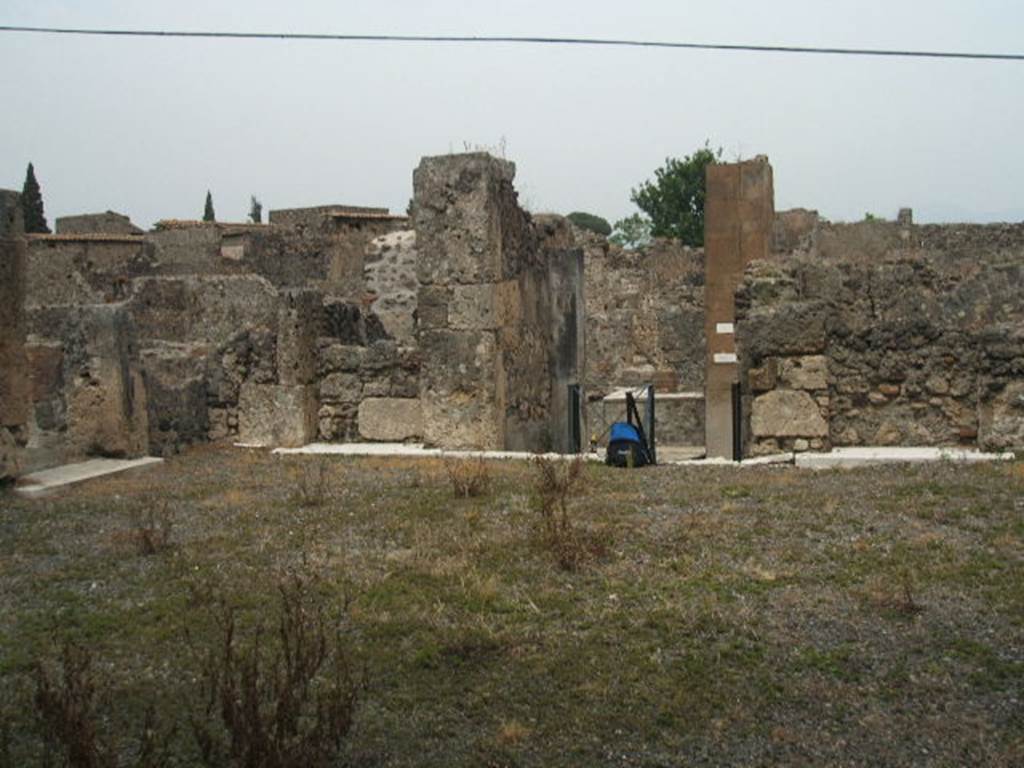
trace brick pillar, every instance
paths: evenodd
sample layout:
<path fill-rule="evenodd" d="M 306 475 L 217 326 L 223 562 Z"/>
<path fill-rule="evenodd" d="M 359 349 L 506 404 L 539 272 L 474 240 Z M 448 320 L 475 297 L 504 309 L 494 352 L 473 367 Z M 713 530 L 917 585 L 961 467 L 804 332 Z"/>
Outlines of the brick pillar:
<path fill-rule="evenodd" d="M 706 178 L 705 229 L 706 279 L 705 290 L 705 328 L 707 343 L 705 405 L 705 435 L 707 457 L 733 458 L 733 428 L 732 385 L 739 381 L 734 332 L 735 316 L 734 294 L 749 261 L 769 256 L 774 219 L 773 170 L 765 157 L 759 157 L 753 160 L 734 164 L 708 165 Z"/>

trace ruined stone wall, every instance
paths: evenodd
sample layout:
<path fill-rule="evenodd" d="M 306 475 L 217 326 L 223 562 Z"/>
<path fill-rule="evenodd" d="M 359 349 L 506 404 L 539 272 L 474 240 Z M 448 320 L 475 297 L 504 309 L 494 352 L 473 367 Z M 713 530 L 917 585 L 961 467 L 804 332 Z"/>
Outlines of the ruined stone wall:
<path fill-rule="evenodd" d="M 369 303 L 369 308 L 380 320 L 386 332 L 401 344 L 410 345 L 415 343 L 415 332 L 418 285 L 416 274 L 416 266 L 418 255 L 416 248 L 416 234 L 414 230 L 402 230 L 374 238 L 367 247 L 364 260 L 364 284 Z"/>
<path fill-rule="evenodd" d="M 601 236 L 575 228 L 575 235 L 584 250 L 586 353 L 585 384 L 589 432 L 599 437 L 611 422 L 624 419 L 624 399 L 615 393 L 653 383 L 661 399 L 658 406 L 659 441 L 667 444 L 702 445 L 704 438 L 703 396 L 705 343 L 704 316 L 704 249 L 687 247 L 670 240 L 658 240 L 643 249 L 625 250 Z"/>
<path fill-rule="evenodd" d="M 58 235 L 104 234 L 129 235 L 142 235 L 142 230 L 134 225 L 127 216 L 109 210 L 103 213 L 74 215 L 70 216 L 58 217 L 55 222 L 55 230 Z"/>
<path fill-rule="evenodd" d="M 838 225 L 810 221 L 802 211 L 801 235 L 782 240 L 792 248 L 751 266 L 736 299 L 743 309 L 739 325 L 747 409 L 748 450 L 752 453 L 852 445 L 975 445 L 995 449 L 1024 445 L 1024 267 L 1024 225 L 951 225 L 916 227 L 909 220 Z"/>
<path fill-rule="evenodd" d="M 153 272 L 153 260 L 140 236 L 52 235 L 33 235 L 29 237 L 27 279 L 27 302 L 30 307 L 100 304 L 124 300 L 128 296 L 131 278 Z"/>
<path fill-rule="evenodd" d="M 19 474 L 21 469 L 21 451 L 27 439 L 27 424 L 29 416 L 29 380 L 25 350 L 26 332 L 24 314 L 25 288 L 25 247 L 20 197 L 15 191 L 0 190 L 0 483 L 11 480 Z"/>
<path fill-rule="evenodd" d="M 35 307 L 26 312 L 27 331 L 26 352 L 30 367 L 31 397 L 28 444 L 25 451 L 27 469 L 36 469 L 79 460 L 91 456 L 132 457 L 148 453 L 148 412 L 145 386 L 139 363 L 139 350 L 133 317 L 124 303 L 101 305 Z"/>
<path fill-rule="evenodd" d="M 424 158 L 414 175 L 414 205 L 418 255 L 418 342 L 421 359 L 420 393 L 426 442 L 444 447 L 527 450 L 550 449 L 564 428 L 553 414 L 552 387 L 556 337 L 566 327 L 553 319 L 556 308 L 566 308 L 571 302 L 555 300 L 553 291 L 576 292 L 552 274 L 551 260 L 567 250 L 557 245 L 557 233 L 539 233 L 529 215 L 519 207 L 513 186 L 514 164 L 480 153 Z"/>

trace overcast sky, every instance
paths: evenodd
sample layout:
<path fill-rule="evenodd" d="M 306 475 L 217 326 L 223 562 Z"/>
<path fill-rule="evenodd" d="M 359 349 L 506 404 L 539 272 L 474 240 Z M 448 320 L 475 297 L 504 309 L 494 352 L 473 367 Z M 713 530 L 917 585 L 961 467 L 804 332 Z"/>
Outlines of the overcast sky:
<path fill-rule="evenodd" d="M 835 220 L 861 219 L 866 212 L 893 218 L 900 206 L 912 206 L 918 221 L 1024 219 L 1024 62 L 942 61 L 639 49 L 461 44 L 309 42 L 88 38 L 0 33 L 0 187 L 21 189 L 27 162 L 34 161 L 50 223 L 58 215 L 115 209 L 146 227 L 161 218 L 200 218 L 209 187 L 220 220 L 244 220 L 252 193 L 269 209 L 331 203 L 382 205 L 404 212 L 418 158 L 474 146 L 499 147 L 517 164 L 520 198 L 532 211 L 592 211 L 613 220 L 633 212 L 628 193 L 668 157 L 688 154 L 708 140 L 731 160 L 767 153 L 775 169 L 776 208 L 810 207 Z M 681 41 L 1024 53 L 1024 4 L 1017 0 L 760 0 L 508 1 L 486 0 L 224 1 L 3 0 L 0 24 L 236 31 L 624 37 Z"/>

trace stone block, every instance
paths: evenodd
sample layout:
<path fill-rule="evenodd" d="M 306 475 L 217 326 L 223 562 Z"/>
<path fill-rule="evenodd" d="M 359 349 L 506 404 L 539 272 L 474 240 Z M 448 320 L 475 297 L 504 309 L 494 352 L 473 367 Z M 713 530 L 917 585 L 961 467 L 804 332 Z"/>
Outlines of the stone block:
<path fill-rule="evenodd" d="M 487 283 L 474 285 L 457 285 L 452 288 L 451 299 L 448 309 L 448 326 L 455 330 L 494 330 L 498 325 L 495 310 L 495 285 Z"/>
<path fill-rule="evenodd" d="M 422 330 L 440 329 L 448 326 L 449 308 L 451 297 L 450 291 L 446 286 L 427 285 L 420 288 L 417 297 L 417 309 L 418 327 Z"/>
<path fill-rule="evenodd" d="M 281 304 L 278 314 L 278 328 L 276 354 L 277 369 L 280 383 L 288 385 L 303 385 L 313 383 L 317 370 L 317 341 L 319 329 L 322 324 L 322 297 L 318 292 L 293 290 L 280 293 Z"/>
<path fill-rule="evenodd" d="M 360 436 L 370 441 L 403 441 L 421 437 L 423 433 L 423 417 L 420 399 L 378 398 L 367 398 L 359 405 L 358 418 Z"/>
<path fill-rule="evenodd" d="M 278 385 L 244 384 L 241 389 L 239 403 L 239 440 L 244 443 L 278 447 L 299 447 L 312 441 L 316 437 L 318 407 L 313 387 L 302 385 Z"/>
<path fill-rule="evenodd" d="M 362 398 L 363 384 L 359 376 L 353 373 L 336 373 L 327 376 L 320 381 L 320 398 L 323 402 L 336 403 L 357 403 Z"/>
<path fill-rule="evenodd" d="M 751 368 L 748 372 L 748 381 L 751 391 L 756 392 L 764 392 L 772 390 L 776 388 L 778 381 L 778 362 L 776 358 L 767 358 L 761 367 Z"/>
<path fill-rule="evenodd" d="M 828 374 L 826 357 L 819 355 L 783 358 L 779 362 L 779 377 L 783 385 L 789 388 L 814 391 L 828 389 Z"/>
<path fill-rule="evenodd" d="M 322 376 L 332 373 L 343 372 L 354 372 L 359 370 L 366 352 L 366 347 L 329 343 L 321 347 L 319 359 L 318 370 Z"/>
<path fill-rule="evenodd" d="M 755 398 L 752 403 L 751 420 L 751 427 L 753 435 L 758 438 L 771 437 L 828 437 L 828 424 L 822 416 L 819 406 L 807 392 L 795 390 L 775 390 Z"/>
<path fill-rule="evenodd" d="M 1009 383 L 1000 391 L 991 394 L 979 405 L 979 444 L 986 450 L 1024 449 L 1024 381 L 1017 380 Z"/>

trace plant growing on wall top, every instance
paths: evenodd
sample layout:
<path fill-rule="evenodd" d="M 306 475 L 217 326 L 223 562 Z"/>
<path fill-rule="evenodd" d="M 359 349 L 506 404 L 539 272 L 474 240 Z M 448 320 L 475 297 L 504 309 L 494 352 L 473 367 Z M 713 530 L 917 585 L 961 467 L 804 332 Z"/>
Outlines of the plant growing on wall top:
<path fill-rule="evenodd" d="M 211 192 L 208 189 L 204 208 L 203 221 L 208 222 L 212 222 L 216 221 Z"/>
<path fill-rule="evenodd" d="M 25 233 L 50 233 L 44 213 L 44 207 L 40 188 L 35 176 L 33 164 L 29 162 L 22 192 L 21 202 L 23 211 Z"/>

